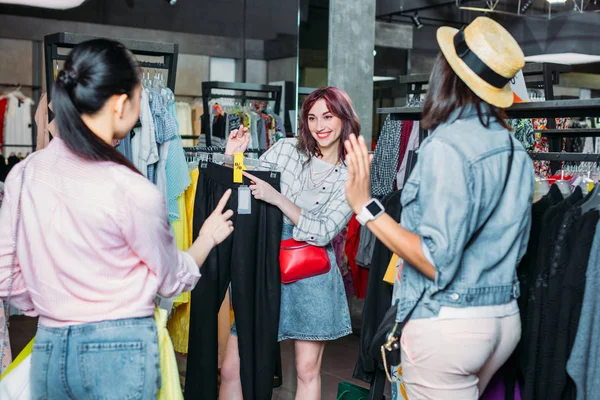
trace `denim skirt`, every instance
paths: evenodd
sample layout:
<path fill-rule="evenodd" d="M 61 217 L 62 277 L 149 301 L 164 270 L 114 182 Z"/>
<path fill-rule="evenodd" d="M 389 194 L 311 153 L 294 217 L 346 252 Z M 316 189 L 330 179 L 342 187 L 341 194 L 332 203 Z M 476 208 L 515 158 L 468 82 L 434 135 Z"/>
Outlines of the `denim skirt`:
<path fill-rule="evenodd" d="M 332 246 L 327 246 L 331 269 L 328 273 L 308 278 L 289 284 L 281 284 L 281 298 L 278 340 L 283 341 L 289 339 L 311 341 L 330 341 L 346 336 L 352 333 L 349 309 L 343 281 Z M 293 226 L 285 224 L 282 230 L 282 240 L 291 238 L 293 233 Z M 231 333 L 237 335 L 234 322 Z"/>
<path fill-rule="evenodd" d="M 91 399 L 124 399 L 135 400 L 156 399 L 161 383 L 156 325 L 153 318 L 133 318 L 57 328 L 39 326 L 33 347 L 31 363 L 31 384 L 32 398 L 36 400 Z"/>

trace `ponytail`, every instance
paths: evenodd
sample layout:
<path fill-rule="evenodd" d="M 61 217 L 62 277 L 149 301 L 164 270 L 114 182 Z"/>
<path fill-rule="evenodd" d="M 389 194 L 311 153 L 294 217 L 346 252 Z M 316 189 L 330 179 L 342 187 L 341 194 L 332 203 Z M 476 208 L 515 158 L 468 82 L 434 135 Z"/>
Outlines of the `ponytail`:
<path fill-rule="evenodd" d="M 53 87 L 52 98 L 60 137 L 72 151 L 84 160 L 97 161 L 109 161 L 126 167 L 135 172 L 140 173 L 131 162 L 111 145 L 107 143 L 89 129 L 80 115 L 86 113 L 92 114 L 100 110 L 111 96 L 121 94 L 132 95 L 133 91 L 139 82 L 139 77 L 137 64 L 132 54 L 120 43 L 104 39 L 83 42 L 74 48 L 67 59 L 64 68 L 59 73 Z"/>

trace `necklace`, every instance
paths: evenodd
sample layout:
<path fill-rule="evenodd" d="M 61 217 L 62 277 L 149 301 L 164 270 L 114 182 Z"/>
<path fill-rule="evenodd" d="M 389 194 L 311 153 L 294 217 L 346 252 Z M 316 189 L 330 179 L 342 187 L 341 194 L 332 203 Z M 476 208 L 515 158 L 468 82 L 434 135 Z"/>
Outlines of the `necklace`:
<path fill-rule="evenodd" d="M 333 172 L 337 166 L 337 161 L 330 169 L 320 172 L 314 172 L 313 161 L 311 160 L 309 167 L 309 179 L 311 183 L 312 189 L 314 189 L 322 186 L 322 185 Z"/>

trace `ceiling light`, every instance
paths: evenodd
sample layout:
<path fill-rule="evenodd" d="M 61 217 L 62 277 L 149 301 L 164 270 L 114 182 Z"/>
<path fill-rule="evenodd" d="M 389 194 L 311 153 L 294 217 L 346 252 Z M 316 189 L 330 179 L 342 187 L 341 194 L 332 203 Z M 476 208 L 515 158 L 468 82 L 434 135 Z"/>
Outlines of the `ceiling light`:
<path fill-rule="evenodd" d="M 568 65 L 573 65 L 595 63 L 600 62 L 600 55 L 596 55 L 577 53 L 556 53 L 552 54 L 533 55 L 527 56 L 525 58 L 526 62 L 548 63 L 552 63 Z"/>
<path fill-rule="evenodd" d="M 423 26 L 423 24 L 421 23 L 419 15 L 417 10 L 411 18 L 416 29 L 421 29 Z"/>
<path fill-rule="evenodd" d="M 567 0 L 545 0 L 550 4 L 565 4 Z"/>

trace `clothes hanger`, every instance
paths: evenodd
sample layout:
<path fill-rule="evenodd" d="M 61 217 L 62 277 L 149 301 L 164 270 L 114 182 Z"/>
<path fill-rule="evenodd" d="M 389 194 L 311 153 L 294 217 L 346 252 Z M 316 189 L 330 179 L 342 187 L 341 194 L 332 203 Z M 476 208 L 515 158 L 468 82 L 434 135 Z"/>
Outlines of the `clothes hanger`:
<path fill-rule="evenodd" d="M 199 152 L 195 154 L 198 156 L 201 163 L 201 167 L 206 167 L 208 162 L 226 166 L 233 167 L 234 163 L 234 155 L 227 155 L 220 153 L 213 153 Z M 279 169 L 278 165 L 258 159 L 244 157 L 244 165 L 248 170 L 268 171 L 277 172 Z"/>
<path fill-rule="evenodd" d="M 595 210 L 600 208 L 600 185 L 596 184 L 588 200 L 587 200 L 582 204 L 581 208 L 582 210 L 582 214 L 584 214 L 590 211 Z"/>
<path fill-rule="evenodd" d="M 570 185 L 567 181 L 564 180 L 564 170 L 565 169 L 561 170 L 561 178 L 555 182 L 560 191 L 563 195 L 564 199 L 565 198 L 571 195 L 572 193 Z"/>

